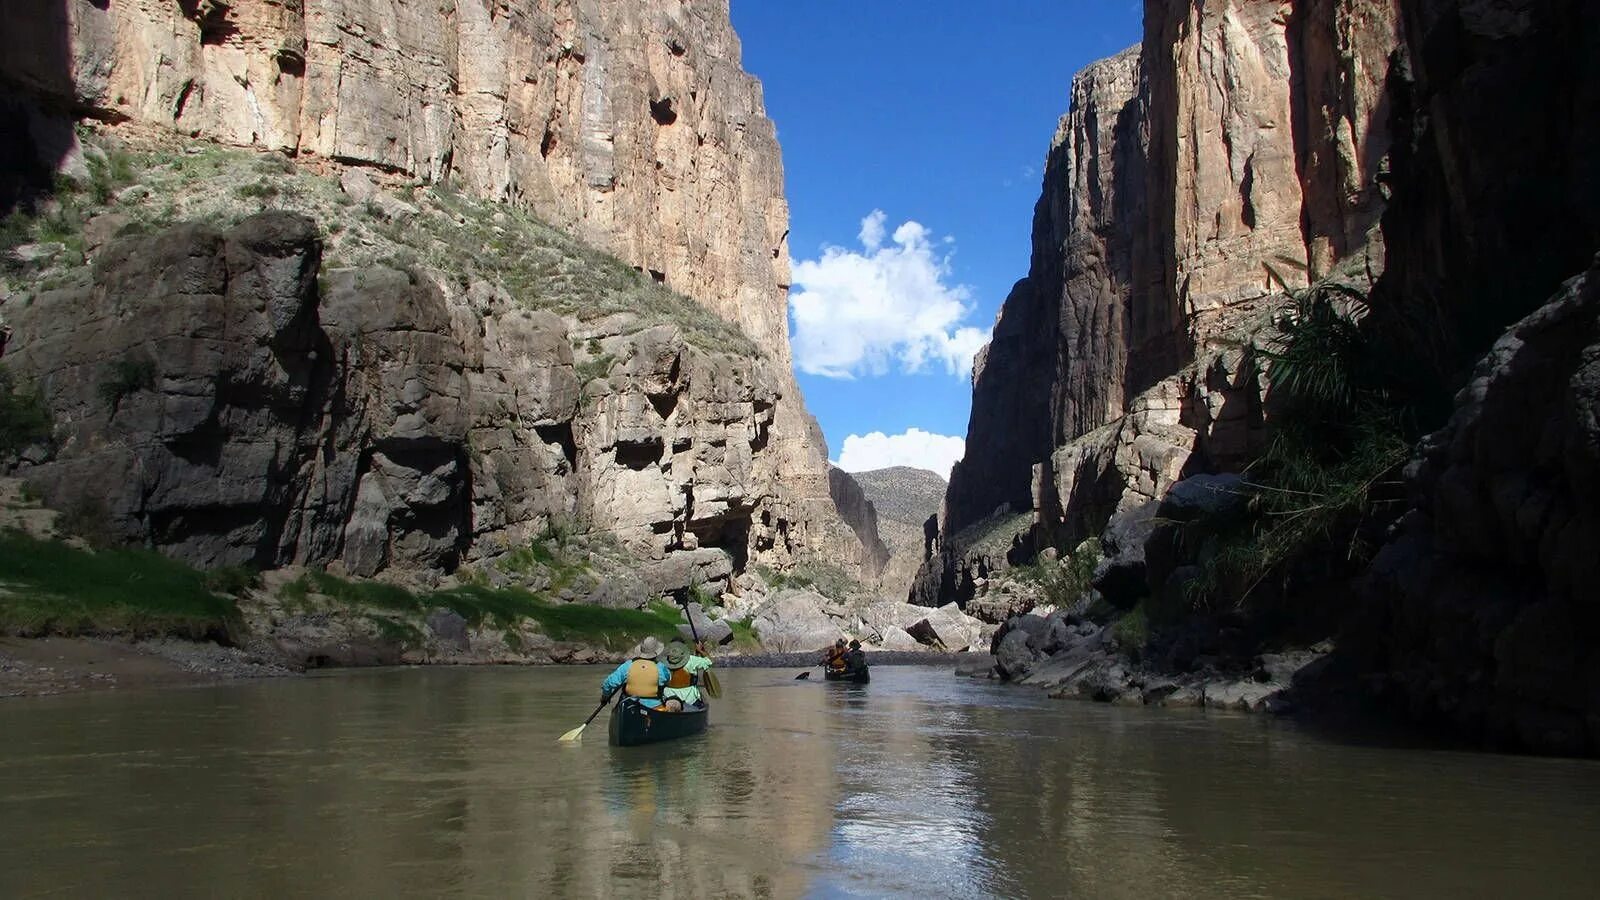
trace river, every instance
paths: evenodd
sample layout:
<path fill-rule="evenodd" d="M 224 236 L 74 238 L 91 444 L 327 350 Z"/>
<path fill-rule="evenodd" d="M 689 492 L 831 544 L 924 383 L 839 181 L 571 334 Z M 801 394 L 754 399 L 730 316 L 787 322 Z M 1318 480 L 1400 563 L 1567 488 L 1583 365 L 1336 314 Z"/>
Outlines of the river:
<path fill-rule="evenodd" d="M 628 749 L 607 747 L 603 716 L 575 746 L 554 740 L 594 709 L 600 668 L 379 670 L 201 688 L 82 694 L 0 702 L 0 897 L 48 896 L 884 897 L 1592 897 L 1600 895 L 1600 764 L 1339 740 L 1272 718 L 1049 701 L 1033 692 L 950 677 L 947 669 L 878 667 L 869 687 L 792 680 L 795 670 L 729 670 L 707 734 L 670 744 Z"/>

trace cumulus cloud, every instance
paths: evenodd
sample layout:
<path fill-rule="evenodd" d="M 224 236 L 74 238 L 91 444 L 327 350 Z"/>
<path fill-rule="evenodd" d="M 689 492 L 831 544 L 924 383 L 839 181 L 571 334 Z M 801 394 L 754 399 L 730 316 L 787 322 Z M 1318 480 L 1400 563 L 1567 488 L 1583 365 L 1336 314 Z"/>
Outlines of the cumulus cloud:
<path fill-rule="evenodd" d="M 952 467 L 964 454 L 964 440 L 960 437 L 935 434 L 913 427 L 901 434 L 890 435 L 877 431 L 862 435 L 851 434 L 844 439 L 838 465 L 841 469 L 851 472 L 867 471 L 893 466 L 909 466 L 935 472 L 948 481 Z"/>
<path fill-rule="evenodd" d="M 861 251 L 826 245 L 819 259 L 795 261 L 793 268 L 794 291 L 789 301 L 794 321 L 793 349 L 797 366 L 805 373 L 845 379 L 860 374 L 883 375 L 894 365 L 908 373 L 939 365 L 952 375 L 969 375 L 973 357 L 988 339 L 988 331 L 965 324 L 974 309 L 967 286 L 950 283 L 949 256 L 936 251 L 937 242 L 923 225 L 909 220 L 888 233 L 886 213 L 876 209 L 862 220 L 858 236 Z"/>

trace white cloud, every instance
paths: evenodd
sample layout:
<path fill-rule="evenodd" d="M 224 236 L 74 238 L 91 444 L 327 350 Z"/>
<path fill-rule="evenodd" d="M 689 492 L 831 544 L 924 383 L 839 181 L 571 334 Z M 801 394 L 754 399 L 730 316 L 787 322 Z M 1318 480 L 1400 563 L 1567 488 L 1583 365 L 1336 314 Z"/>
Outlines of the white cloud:
<path fill-rule="evenodd" d="M 854 472 L 866 471 L 893 466 L 909 466 L 935 472 L 948 481 L 952 467 L 964 454 L 964 440 L 960 437 L 935 434 L 913 427 L 901 434 L 889 436 L 878 430 L 865 435 L 851 434 L 845 438 L 837 465 L 845 471 Z"/>
<path fill-rule="evenodd" d="M 876 209 L 862 220 L 859 236 L 862 252 L 826 245 L 819 259 L 794 262 L 794 292 L 789 301 L 795 324 L 793 342 L 796 364 L 805 373 L 847 379 L 859 374 L 884 375 L 895 362 L 905 372 L 919 372 L 932 363 L 955 375 L 969 375 L 973 356 L 989 338 L 988 330 L 964 324 L 973 311 L 967 286 L 947 283 L 951 273 L 948 256 L 937 253 L 933 236 L 918 222 L 906 221 L 894 230 L 885 245 L 886 214 Z"/>

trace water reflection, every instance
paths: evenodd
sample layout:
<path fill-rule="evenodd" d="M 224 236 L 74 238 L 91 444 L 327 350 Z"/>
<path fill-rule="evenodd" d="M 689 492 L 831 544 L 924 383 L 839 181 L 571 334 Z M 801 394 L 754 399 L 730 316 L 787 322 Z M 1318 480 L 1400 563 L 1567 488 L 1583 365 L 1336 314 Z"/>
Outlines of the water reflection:
<path fill-rule="evenodd" d="M 223 688 L 6 701 L 0 716 L 0 896 L 64 895 L 633 896 L 1127 896 L 1309 897 L 1387 894 L 1593 896 L 1600 885 L 1600 767 L 1589 763 L 1333 744 L 1269 720 L 1043 701 L 1036 695 L 953 679 L 940 670 L 881 670 L 869 686 L 792 682 L 792 671 L 731 671 L 707 735 L 645 748 L 608 748 L 601 721 L 577 747 L 553 741 L 587 714 L 598 672 L 564 669 L 382 671 Z"/>

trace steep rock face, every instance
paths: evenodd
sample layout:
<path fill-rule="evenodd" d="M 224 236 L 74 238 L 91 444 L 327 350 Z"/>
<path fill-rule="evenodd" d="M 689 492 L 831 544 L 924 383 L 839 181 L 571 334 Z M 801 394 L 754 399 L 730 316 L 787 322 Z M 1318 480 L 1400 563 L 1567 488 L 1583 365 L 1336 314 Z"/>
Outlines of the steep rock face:
<path fill-rule="evenodd" d="M 1554 0 L 1509 5 L 1430 0 L 1405 6 L 1405 28 L 1411 78 L 1395 96 L 1410 138 L 1396 149 L 1392 201 L 1382 222 L 1391 260 L 1372 303 L 1377 336 L 1409 351 L 1443 385 L 1461 384 L 1448 425 L 1424 441 L 1408 476 L 1414 507 L 1371 568 L 1372 616 L 1351 629 L 1376 650 L 1373 669 L 1389 675 L 1408 708 L 1495 742 L 1545 752 L 1600 754 L 1600 670 L 1590 639 L 1596 630 L 1595 589 L 1597 419 L 1600 415 L 1600 275 L 1590 257 L 1600 245 L 1600 170 L 1593 162 L 1595 118 L 1571 111 L 1592 109 L 1600 95 L 1600 69 L 1592 49 L 1600 43 L 1600 11 L 1592 4 Z M 1456 375 L 1466 359 L 1493 340 L 1468 379 Z M 1558 280 L 1587 266 L 1588 272 L 1557 290 Z M 1556 297 L 1529 315 L 1529 308 L 1554 292 Z"/>
<path fill-rule="evenodd" d="M 422 4 L 385 0 L 232 0 L 225 2 L 30 0 L 0 34 L 0 80 L 34 103 L 0 108 L 0 129 L 57 168 L 79 167 L 68 117 L 152 123 L 221 142 L 280 150 L 305 160 L 368 167 L 452 185 L 482 198 L 519 204 L 557 226 L 611 252 L 739 325 L 772 359 L 777 402 L 764 441 L 771 447 L 769 525 L 783 551 L 820 555 L 871 573 L 871 554 L 838 515 L 830 495 L 825 448 L 790 372 L 786 314 L 788 222 L 779 149 L 756 80 L 742 70 L 726 3 L 565 0 Z M 0 202 L 14 203 L 14 187 L 0 177 Z"/>
<path fill-rule="evenodd" d="M 863 571 L 870 577 L 878 576 L 882 572 L 890 557 L 890 551 L 880 536 L 880 522 L 877 510 L 860 483 L 849 473 L 835 467 L 829 466 L 830 490 L 834 503 L 844 521 L 854 530 L 867 554 Z"/>
<path fill-rule="evenodd" d="M 1395 335 L 1394 343 L 1432 368 L 1438 381 L 1453 389 L 1500 332 L 1544 302 L 1562 280 L 1584 269 L 1600 241 L 1600 169 L 1592 162 L 1600 125 L 1590 111 L 1600 106 L 1600 8 L 1580 0 L 1537 0 L 1515 4 L 1427 0 L 1405 4 L 1406 53 L 1411 77 L 1397 90 L 1395 104 L 1404 140 L 1397 143 L 1391 182 L 1395 191 L 1382 225 L 1392 262 L 1372 304 L 1383 333 Z"/>
<path fill-rule="evenodd" d="M 1545 306 L 1511 328 L 1480 361 L 1447 426 L 1424 441 L 1409 474 L 1414 507 L 1372 566 L 1369 584 L 1382 613 L 1371 631 L 1386 653 L 1387 665 L 1411 710 L 1498 740 L 1537 750 L 1575 754 L 1600 752 L 1600 655 L 1588 638 L 1600 624 L 1595 588 L 1600 576 L 1600 399 L 1600 268 L 1592 268 Z"/>
<path fill-rule="evenodd" d="M 33 9 L 1 38 L 7 79 L 94 117 L 146 121 L 216 140 L 404 172 L 432 182 L 450 181 L 484 199 L 521 201 L 546 220 L 667 280 L 672 286 L 706 304 L 787 359 L 784 291 L 788 283 L 787 215 L 775 129 L 763 110 L 759 82 L 742 71 L 726 3 L 584 2 L 573 0 L 419 4 L 387 0 L 236 0 L 227 2 L 32 0 Z"/>
<path fill-rule="evenodd" d="M 976 363 L 967 457 L 954 470 L 941 529 L 947 558 L 961 556 L 950 538 L 1001 509 L 1037 512 L 1037 540 L 1068 547 L 1099 530 L 1111 513 L 1160 495 L 1181 473 L 1238 466 L 1260 449 L 1262 384 L 1257 365 L 1237 349 L 1242 339 L 1268 322 L 1276 296 L 1340 265 L 1365 284 L 1382 268 L 1381 249 L 1367 242 L 1382 207 L 1375 179 L 1387 152 L 1384 89 L 1398 35 L 1396 6 L 1339 0 L 1270 4 L 1210 0 L 1148 0 L 1143 44 L 1085 69 L 1074 79 L 1070 107 L 1052 143 L 1035 217 L 1031 269 L 1005 301 L 991 342 Z M 919 576 L 919 602 L 936 602 L 929 592 L 942 578 Z"/>
<path fill-rule="evenodd" d="M 485 284 L 458 285 L 384 268 L 336 269 L 318 278 L 321 244 L 308 218 L 264 212 L 223 233 L 198 224 L 114 241 L 98 255 L 89 285 L 42 292 L 6 306 L 15 334 L 6 364 L 39 385 L 58 426 L 55 452 L 26 460 L 19 471 L 53 506 L 91 517 L 117 536 L 149 543 L 195 564 L 341 564 L 352 574 L 369 575 L 390 567 L 441 571 L 521 545 L 551 521 L 577 519 L 649 557 L 682 548 L 723 549 L 734 566 L 786 539 L 771 524 L 774 480 L 760 451 L 773 424 L 778 377 L 762 359 L 700 350 L 671 328 L 620 316 L 575 337 L 596 343 L 616 360 L 611 373 L 582 385 L 573 365 L 573 324 L 550 312 L 524 310 Z"/>

